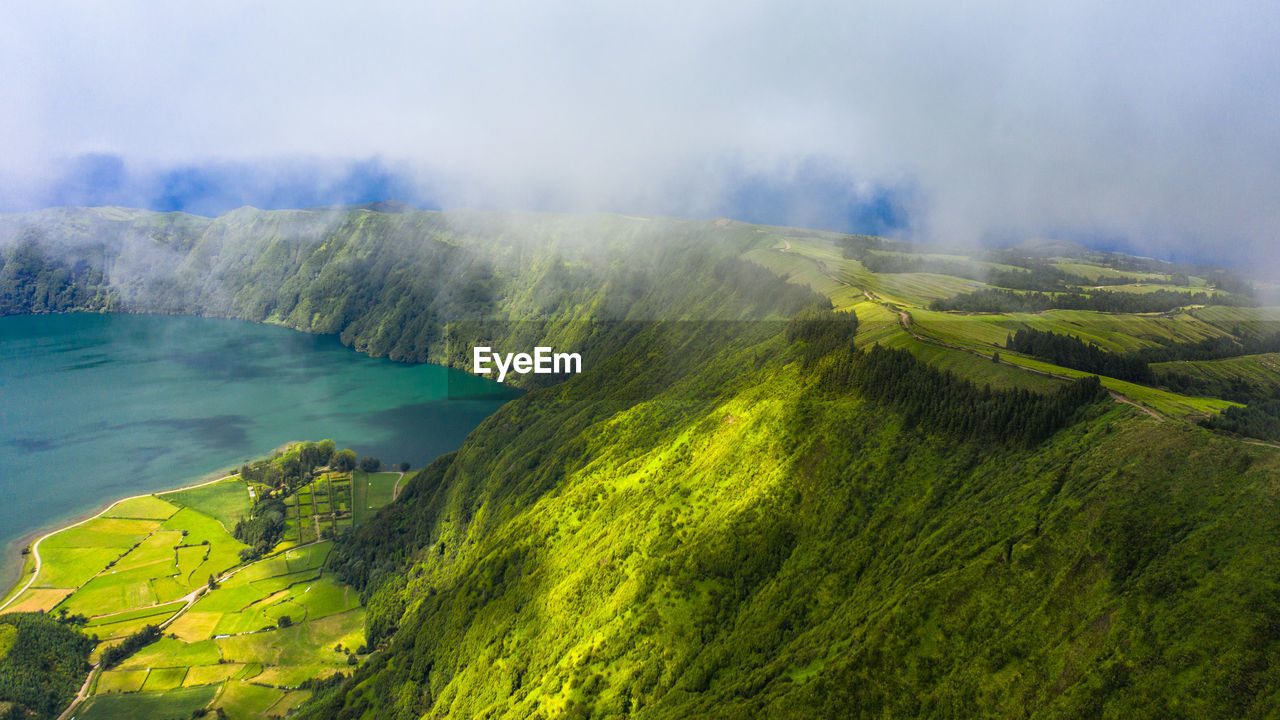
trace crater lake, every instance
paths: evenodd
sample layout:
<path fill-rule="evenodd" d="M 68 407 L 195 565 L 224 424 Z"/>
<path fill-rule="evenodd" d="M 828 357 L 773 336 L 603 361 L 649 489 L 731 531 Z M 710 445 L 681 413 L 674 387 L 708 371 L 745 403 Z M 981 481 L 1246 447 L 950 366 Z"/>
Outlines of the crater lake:
<path fill-rule="evenodd" d="M 21 569 L 20 545 L 39 530 L 59 526 L 121 497 L 175 488 L 269 452 L 290 441 L 329 439 L 392 465 L 407 461 L 415 468 L 459 447 L 470 430 L 519 392 L 458 370 L 429 364 L 412 365 L 372 358 L 342 346 L 336 337 L 306 334 L 281 327 L 237 321 L 177 316 L 66 314 L 0 317 L 0 543 L 4 548 L 0 578 L 7 590 Z"/>

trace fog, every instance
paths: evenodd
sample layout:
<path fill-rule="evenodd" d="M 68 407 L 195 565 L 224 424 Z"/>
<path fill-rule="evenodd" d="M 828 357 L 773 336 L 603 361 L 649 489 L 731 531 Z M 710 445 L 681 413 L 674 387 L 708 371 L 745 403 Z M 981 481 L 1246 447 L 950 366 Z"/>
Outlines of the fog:
<path fill-rule="evenodd" d="M 947 242 L 998 244 L 1034 236 L 1062 237 L 1146 254 L 1277 270 L 1280 179 L 1280 8 L 1265 3 L 1077 3 L 1049 9 L 1018 3 L 812 3 L 801 6 L 759 3 L 497 4 L 425 3 L 411 10 L 390 4 L 223 3 L 214 8 L 131 3 L 10 5 L 0 12 L 0 93 L 0 210 L 94 200 L 214 214 L 237 204 L 273 205 L 357 201 L 384 195 L 431 206 L 641 212 L 866 230 Z"/>

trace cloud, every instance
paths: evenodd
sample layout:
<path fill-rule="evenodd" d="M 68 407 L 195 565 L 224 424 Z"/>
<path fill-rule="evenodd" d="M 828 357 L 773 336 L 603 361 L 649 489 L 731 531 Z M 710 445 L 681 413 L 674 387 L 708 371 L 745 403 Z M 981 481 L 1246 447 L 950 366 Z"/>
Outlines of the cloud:
<path fill-rule="evenodd" d="M 1276 257 L 1280 180 L 1280 9 L 1269 3 L 1072 3 L 1048 8 L 1026 3 L 619 3 L 552 3 L 318 5 L 294 3 L 228 3 L 205 8 L 128 3 L 99 6 L 28 4 L 7 7 L 0 28 L 0 90 L 9 110 L 0 119 L 5 203 L 38 202 L 73 158 L 96 154 L 125 161 L 119 173 L 104 165 L 100 179 L 127 196 L 129 183 L 186 168 L 268 168 L 261 184 L 301 182 L 280 167 L 326 169 L 340 182 L 352 159 L 375 158 L 399 186 L 446 206 L 600 208 L 692 214 L 751 211 L 750 198 L 767 187 L 777 217 L 852 222 L 879 203 L 905 234 L 972 243 L 1047 234 L 1108 239 L 1139 251 L 1172 256 L 1211 255 L 1236 263 Z"/>

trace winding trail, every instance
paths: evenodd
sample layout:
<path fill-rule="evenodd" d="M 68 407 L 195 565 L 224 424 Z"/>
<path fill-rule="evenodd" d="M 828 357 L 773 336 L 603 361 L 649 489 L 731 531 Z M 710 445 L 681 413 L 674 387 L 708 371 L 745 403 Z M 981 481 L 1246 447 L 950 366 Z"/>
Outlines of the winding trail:
<path fill-rule="evenodd" d="M 1115 401 L 1133 406 L 1154 418 L 1160 422 L 1165 422 L 1166 418 L 1149 408 L 1118 392 L 1108 390 L 1109 394 Z"/>

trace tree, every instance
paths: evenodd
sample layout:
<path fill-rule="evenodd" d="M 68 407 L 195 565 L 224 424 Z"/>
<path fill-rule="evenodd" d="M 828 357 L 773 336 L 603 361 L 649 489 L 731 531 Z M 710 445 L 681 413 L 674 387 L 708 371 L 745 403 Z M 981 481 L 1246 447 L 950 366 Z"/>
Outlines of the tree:
<path fill-rule="evenodd" d="M 367 456 L 360 459 L 359 466 L 362 471 L 370 473 L 375 472 L 382 466 L 381 460 L 377 458 Z"/>
<path fill-rule="evenodd" d="M 399 469 L 402 473 L 406 472 L 410 469 L 411 465 L 408 461 L 404 461 L 399 464 Z"/>
<path fill-rule="evenodd" d="M 340 472 L 349 472 L 355 469 L 357 462 L 357 457 L 355 452 L 349 449 L 344 449 L 334 454 L 330 465 L 336 470 Z"/>
<path fill-rule="evenodd" d="M 293 623 L 291 617 L 288 615 L 283 615 L 278 619 L 277 623 L 279 628 L 286 628 L 290 627 Z"/>

